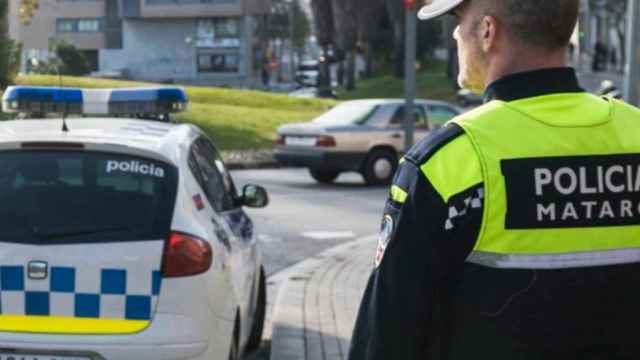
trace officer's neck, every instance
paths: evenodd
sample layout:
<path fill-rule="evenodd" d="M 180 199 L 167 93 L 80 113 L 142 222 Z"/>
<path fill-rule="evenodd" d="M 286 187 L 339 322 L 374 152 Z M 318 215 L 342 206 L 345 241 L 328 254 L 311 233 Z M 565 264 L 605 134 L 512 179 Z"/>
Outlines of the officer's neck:
<path fill-rule="evenodd" d="M 567 67 L 567 55 L 564 49 L 552 51 L 536 48 L 519 49 L 511 48 L 510 50 L 497 54 L 488 60 L 487 75 L 485 82 L 485 88 L 495 81 L 508 75 L 525 72 L 545 69 Z"/>

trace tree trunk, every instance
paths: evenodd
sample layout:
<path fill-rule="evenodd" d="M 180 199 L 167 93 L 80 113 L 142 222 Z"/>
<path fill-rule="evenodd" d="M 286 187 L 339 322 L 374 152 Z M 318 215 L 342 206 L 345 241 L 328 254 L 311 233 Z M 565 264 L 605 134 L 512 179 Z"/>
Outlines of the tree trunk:
<path fill-rule="evenodd" d="M 371 78 L 373 75 L 374 71 L 374 67 L 375 55 L 373 49 L 373 44 L 374 43 L 370 42 L 366 45 L 365 50 L 365 78 Z"/>
<path fill-rule="evenodd" d="M 330 61 L 328 57 L 328 47 L 323 45 L 322 51 L 325 61 L 321 63 L 320 72 L 320 76 L 319 87 L 322 89 L 329 89 L 331 86 L 331 80 Z"/>
<path fill-rule="evenodd" d="M 350 50 L 347 54 L 347 61 L 346 84 L 346 89 L 350 91 L 355 90 L 356 86 L 356 54 L 355 50 Z"/>
<path fill-rule="evenodd" d="M 8 7 L 9 5 L 8 0 L 0 0 L 0 89 L 3 89 L 10 84 L 11 80 L 9 77 L 9 61 L 11 48 L 9 39 L 8 38 Z"/>
<path fill-rule="evenodd" d="M 340 86 L 344 86 L 345 84 L 345 64 L 344 60 L 340 60 L 338 63 L 337 76 L 338 80 L 337 78 L 338 83 Z"/>
<path fill-rule="evenodd" d="M 404 23 L 395 23 L 393 27 L 394 27 L 394 42 L 393 65 L 393 71 L 395 76 L 399 78 L 404 77 L 405 68 L 404 59 L 405 48 L 404 29 Z"/>

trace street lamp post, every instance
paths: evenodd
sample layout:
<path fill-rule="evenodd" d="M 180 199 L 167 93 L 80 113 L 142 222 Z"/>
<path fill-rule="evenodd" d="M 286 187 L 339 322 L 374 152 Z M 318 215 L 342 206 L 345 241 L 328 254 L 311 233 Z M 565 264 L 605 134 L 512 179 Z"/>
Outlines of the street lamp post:
<path fill-rule="evenodd" d="M 404 147 L 405 153 L 409 152 L 414 142 L 414 108 L 416 92 L 416 71 L 415 67 L 416 53 L 416 40 L 417 36 L 416 31 L 417 23 L 416 0 L 404 0 L 405 8 L 406 23 L 405 34 L 405 100 L 404 123 Z"/>
<path fill-rule="evenodd" d="M 629 103 L 637 106 L 640 105 L 640 43 L 640 3 L 636 0 L 628 0 L 628 22 L 627 55 L 626 74 L 624 88 L 625 100 Z"/>
<path fill-rule="evenodd" d="M 294 14 L 295 10 L 295 6 L 294 2 L 297 0 L 290 0 L 289 23 L 290 42 L 289 57 L 291 82 L 293 83 L 295 80 L 295 74 L 296 74 L 294 62 L 295 62 L 294 55 L 294 24 L 295 18 Z"/>

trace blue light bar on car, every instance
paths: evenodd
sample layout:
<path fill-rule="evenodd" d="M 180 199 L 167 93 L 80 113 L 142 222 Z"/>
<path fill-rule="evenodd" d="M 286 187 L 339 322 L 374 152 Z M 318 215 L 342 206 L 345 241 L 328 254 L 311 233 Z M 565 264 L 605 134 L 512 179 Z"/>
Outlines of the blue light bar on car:
<path fill-rule="evenodd" d="M 179 88 L 167 88 L 161 87 L 153 88 L 117 89 L 84 89 L 22 86 L 8 87 L 3 96 L 2 107 L 4 112 L 15 113 L 37 113 L 42 114 L 59 113 L 93 115 L 146 115 L 175 113 L 185 111 L 188 100 L 185 91 Z"/>

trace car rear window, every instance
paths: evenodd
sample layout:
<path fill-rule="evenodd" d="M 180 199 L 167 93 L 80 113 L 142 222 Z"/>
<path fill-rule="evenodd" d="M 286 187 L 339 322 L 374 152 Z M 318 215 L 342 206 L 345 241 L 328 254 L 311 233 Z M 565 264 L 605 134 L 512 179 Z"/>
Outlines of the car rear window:
<path fill-rule="evenodd" d="M 334 126 L 356 124 L 361 124 L 367 121 L 370 116 L 377 108 L 376 104 L 357 101 L 345 102 L 337 105 L 327 112 L 313 120 L 314 123 L 319 124 Z"/>
<path fill-rule="evenodd" d="M 0 153 L 0 242 L 27 243 L 31 244 L 136 241 L 164 239 L 169 233 L 177 189 L 177 169 L 172 165 L 144 158 L 105 153 L 65 151 L 56 152 L 46 151 L 12 151 Z"/>

